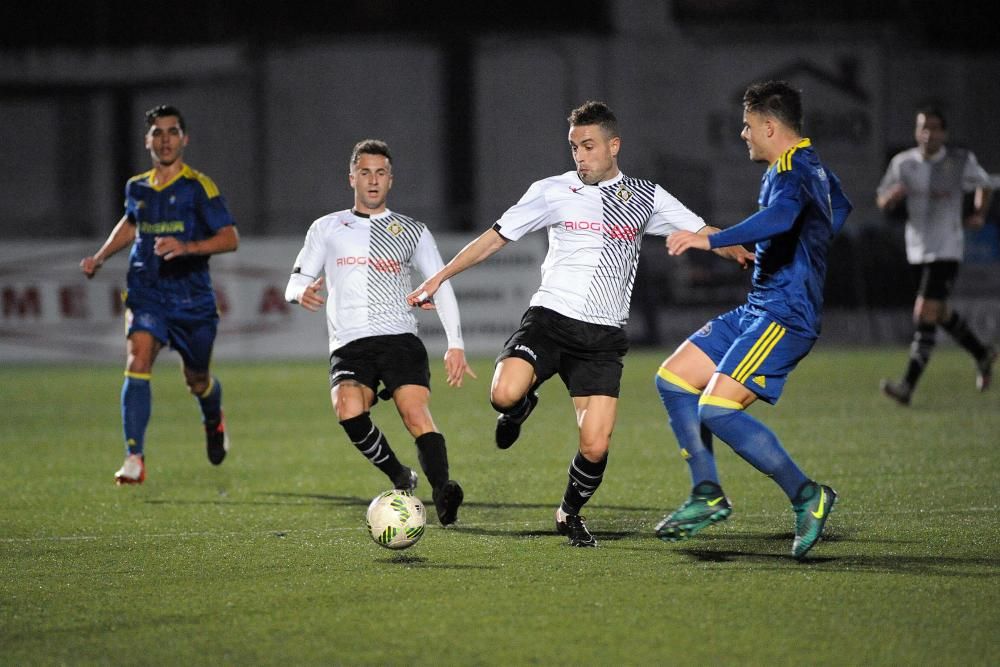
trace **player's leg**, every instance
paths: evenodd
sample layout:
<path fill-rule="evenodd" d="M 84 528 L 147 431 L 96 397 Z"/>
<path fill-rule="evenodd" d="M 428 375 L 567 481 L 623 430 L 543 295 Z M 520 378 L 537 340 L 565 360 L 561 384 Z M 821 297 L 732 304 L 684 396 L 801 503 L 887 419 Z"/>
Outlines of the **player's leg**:
<path fill-rule="evenodd" d="M 178 352 L 182 360 L 182 367 L 185 384 L 198 403 L 205 435 L 206 453 L 211 464 L 220 465 L 230 450 L 230 440 L 226 428 L 222 404 L 223 390 L 221 382 L 209 370 L 217 332 L 218 317 L 212 310 L 209 315 L 201 320 L 176 319 L 169 322 L 170 345 Z"/>
<path fill-rule="evenodd" d="M 145 480 L 144 449 L 144 437 L 150 419 L 152 403 L 150 383 L 152 368 L 162 343 L 149 331 L 137 329 L 130 331 L 126 343 L 127 360 L 120 400 L 125 446 L 125 461 L 115 475 L 116 484 L 139 484 Z"/>
<path fill-rule="evenodd" d="M 556 530 L 561 534 L 568 535 L 570 546 L 585 547 L 597 546 L 596 540 L 589 531 L 581 514 L 582 509 L 601 485 L 607 464 L 610 441 L 617 414 L 617 397 L 596 395 L 592 396 L 574 396 L 573 400 L 579 432 L 579 449 L 568 467 L 568 481 L 561 504 L 556 512 Z"/>
<path fill-rule="evenodd" d="M 556 512 L 556 532 L 568 535 L 570 546 L 587 547 L 596 546 L 596 541 L 589 531 L 580 512 L 601 485 L 607 464 L 611 435 L 615 424 L 623 363 L 628 347 L 628 342 L 623 330 L 616 327 L 596 325 L 560 317 L 556 322 L 556 337 L 563 342 L 558 371 L 573 399 L 579 433 L 578 451 L 569 466 L 567 484 L 562 501 Z"/>
<path fill-rule="evenodd" d="M 747 462 L 776 482 L 790 500 L 796 517 L 796 536 L 793 546 L 793 556 L 802 557 L 818 540 L 837 496 L 833 489 L 810 480 L 801 470 L 782 445 L 772 430 L 744 410 L 760 397 L 773 404 L 779 398 L 788 374 L 809 351 L 816 340 L 797 336 L 775 322 L 762 317 L 746 322 L 743 334 L 737 338 L 701 397 L 699 411 L 703 423 Z"/>
<path fill-rule="evenodd" d="M 938 324 L 964 349 L 976 360 L 976 388 L 980 391 L 984 391 L 989 387 L 992 377 L 992 368 L 997 356 L 997 350 L 984 344 L 975 334 L 964 317 L 947 303 L 958 274 L 959 262 L 942 262 L 935 265 L 936 275 L 933 295 L 940 299 L 941 305 L 938 311 Z"/>
<path fill-rule="evenodd" d="M 738 321 L 743 309 L 737 309 L 712 320 L 696 332 L 671 355 L 658 370 L 655 382 L 662 401 L 668 413 L 671 427 L 677 439 L 681 454 L 688 465 L 692 483 L 690 495 L 680 506 L 661 520 L 655 527 L 656 536 L 665 541 L 675 541 L 689 538 L 706 527 L 726 519 L 732 514 L 732 505 L 721 488 L 715 463 L 711 431 L 701 422 L 698 410 L 699 397 L 715 372 L 717 362 L 723 358 L 732 342 L 739 332 L 734 323 Z"/>
<path fill-rule="evenodd" d="M 464 493 L 460 484 L 451 478 L 445 436 L 437 430 L 429 409 L 430 390 L 426 387 L 414 384 L 408 384 L 397 388 L 392 395 L 404 425 L 415 439 L 420 465 L 432 487 L 432 496 L 440 523 L 448 526 L 457 520 L 457 512 L 464 498 Z"/>
<path fill-rule="evenodd" d="M 913 267 L 919 282 L 913 310 L 913 321 L 914 331 L 907 364 L 903 377 L 898 381 L 883 379 L 879 385 L 883 393 L 901 405 L 909 405 L 914 391 L 931 357 L 935 347 L 937 326 L 947 318 L 947 299 L 957 273 L 958 262 L 933 262 Z"/>
<path fill-rule="evenodd" d="M 522 425 L 538 403 L 537 387 L 554 373 L 558 355 L 552 353 L 548 330 L 556 314 L 543 308 L 531 307 L 523 316 L 520 328 L 510 336 L 497 360 L 490 393 L 491 404 L 499 414 L 495 431 L 495 440 L 498 448 L 507 449 L 519 438 Z"/>
<path fill-rule="evenodd" d="M 335 351 L 331 357 L 330 379 L 332 404 L 341 426 L 356 449 L 389 478 L 395 489 L 414 490 L 418 480 L 417 473 L 401 463 L 383 433 L 371 420 L 370 410 L 377 401 L 376 392 L 379 382 L 377 355 L 385 337 L 379 336 L 356 340 Z"/>

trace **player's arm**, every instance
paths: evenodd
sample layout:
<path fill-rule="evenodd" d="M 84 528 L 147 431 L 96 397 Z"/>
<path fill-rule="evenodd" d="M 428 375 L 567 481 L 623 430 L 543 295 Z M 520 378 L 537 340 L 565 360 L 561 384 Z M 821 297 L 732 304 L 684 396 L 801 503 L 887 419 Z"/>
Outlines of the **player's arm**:
<path fill-rule="evenodd" d="M 433 304 L 427 303 L 441 287 L 442 283 L 452 277 L 485 260 L 505 246 L 509 241 L 492 227 L 467 245 L 446 264 L 430 276 L 405 298 L 411 306 L 421 306 L 427 308 L 432 308 Z"/>
<path fill-rule="evenodd" d="M 80 263 L 81 270 L 88 279 L 93 277 L 107 259 L 134 242 L 136 235 L 136 227 L 126 214 L 121 218 L 98 251 L 93 255 L 82 259 Z"/>
<path fill-rule="evenodd" d="M 238 233 L 234 224 L 220 228 L 212 237 L 195 241 L 183 241 L 173 236 L 165 236 L 157 237 L 154 244 L 154 252 L 166 261 L 172 260 L 187 255 L 212 255 L 235 251 L 238 247 L 239 241 Z"/>
<path fill-rule="evenodd" d="M 435 307 L 448 341 L 448 348 L 444 357 L 444 362 L 449 386 L 460 387 L 466 373 L 475 379 L 476 375 L 468 364 L 465 355 L 458 304 L 451 283 L 446 281 L 441 284 L 437 291 L 433 307 Z M 425 228 L 414 250 L 412 261 L 416 268 L 425 276 L 434 274 L 443 267 L 443 262 L 430 231 Z"/>
<path fill-rule="evenodd" d="M 898 207 L 905 199 L 907 195 L 907 190 L 901 179 L 898 159 L 893 159 L 883 177 L 877 189 L 876 195 L 876 203 L 879 209 L 886 212 L 891 211 Z"/>
<path fill-rule="evenodd" d="M 732 260 L 740 264 L 741 268 L 746 269 L 755 261 L 755 254 L 747 250 L 741 245 L 735 245 L 733 246 L 712 248 L 712 252 L 723 258 Z M 707 225 L 696 233 L 706 237 L 721 231 L 719 228 Z"/>
<path fill-rule="evenodd" d="M 786 198 L 780 198 L 771 205 L 761 210 L 734 226 L 717 233 L 700 234 L 687 232 L 676 232 L 667 239 L 668 252 L 672 255 L 679 255 L 690 249 L 710 250 L 723 247 L 755 243 L 778 235 L 791 229 L 801 209 L 796 201 Z"/>
<path fill-rule="evenodd" d="M 848 216 L 853 209 L 853 205 L 843 191 L 838 177 L 829 171 L 830 185 L 830 201 L 832 225 L 833 233 L 837 235 L 845 223 Z"/>
<path fill-rule="evenodd" d="M 325 261 L 325 247 L 320 237 L 321 233 L 315 222 L 308 230 L 303 247 L 298 254 L 293 265 L 293 271 L 286 286 L 285 299 L 290 303 L 296 303 L 313 312 L 317 311 L 324 305 L 326 300 L 322 293 L 325 286 L 325 281 L 322 275 Z"/>

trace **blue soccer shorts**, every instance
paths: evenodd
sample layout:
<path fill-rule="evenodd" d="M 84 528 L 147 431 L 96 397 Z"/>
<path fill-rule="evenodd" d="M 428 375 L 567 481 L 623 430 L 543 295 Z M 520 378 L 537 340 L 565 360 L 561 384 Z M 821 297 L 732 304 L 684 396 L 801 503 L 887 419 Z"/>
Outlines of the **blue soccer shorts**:
<path fill-rule="evenodd" d="M 788 376 L 802 358 L 806 356 L 816 342 L 816 338 L 803 336 L 793 333 L 761 311 L 743 305 L 710 321 L 687 339 L 707 354 L 716 365 L 716 370 L 738 381 L 766 402 L 773 404 L 779 399 Z"/>
<path fill-rule="evenodd" d="M 218 315 L 195 317 L 189 314 L 179 314 L 162 305 L 146 302 L 135 303 L 127 301 L 128 308 L 126 312 L 127 336 L 131 336 L 135 331 L 147 331 L 162 344 L 168 345 L 179 353 L 186 368 L 196 372 L 205 372 L 209 370 L 218 324 Z"/>

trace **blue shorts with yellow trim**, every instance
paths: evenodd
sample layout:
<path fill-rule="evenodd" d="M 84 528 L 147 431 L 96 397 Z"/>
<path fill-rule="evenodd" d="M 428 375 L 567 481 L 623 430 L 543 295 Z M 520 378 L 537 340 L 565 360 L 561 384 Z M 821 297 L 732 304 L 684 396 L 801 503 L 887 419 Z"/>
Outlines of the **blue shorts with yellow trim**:
<path fill-rule="evenodd" d="M 209 371 L 219 320 L 214 301 L 198 303 L 196 308 L 172 308 L 161 302 L 139 298 L 130 291 L 126 299 L 126 337 L 137 331 L 147 331 L 163 345 L 168 345 L 179 353 L 186 367 L 194 371 L 200 372 Z"/>
<path fill-rule="evenodd" d="M 775 404 L 781 394 L 788 375 L 809 352 L 817 339 L 803 337 L 788 330 L 760 310 L 743 305 L 712 320 L 687 339 L 707 354 L 716 365 L 716 370 L 735 379 L 768 403 Z"/>

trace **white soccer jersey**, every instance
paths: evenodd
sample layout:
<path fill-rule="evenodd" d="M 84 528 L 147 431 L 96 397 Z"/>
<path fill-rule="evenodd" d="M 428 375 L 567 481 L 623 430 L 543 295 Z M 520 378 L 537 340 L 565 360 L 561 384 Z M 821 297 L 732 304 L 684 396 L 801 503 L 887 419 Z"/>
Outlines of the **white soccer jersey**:
<path fill-rule="evenodd" d="M 411 268 L 416 267 L 424 277 L 434 274 L 444 265 L 432 235 L 424 224 L 388 209 L 378 215 L 369 217 L 346 210 L 329 214 L 313 222 L 307 233 L 304 245 L 297 257 L 285 293 L 287 301 L 295 302 L 304 288 L 325 273 L 328 296 L 326 306 L 330 353 L 358 338 L 417 332 L 417 323 L 411 307 L 406 303 L 406 296 L 411 290 Z M 464 348 L 457 303 L 451 285 L 446 281 L 434 296 L 437 312 L 447 336 L 449 348 Z"/>
<path fill-rule="evenodd" d="M 541 268 L 541 285 L 531 300 L 531 306 L 542 306 L 581 321 L 621 327 L 626 324 L 643 233 L 664 236 L 678 230 L 699 231 L 706 223 L 656 183 L 619 174 L 611 180 L 586 186 L 573 171 L 533 183 L 517 204 L 508 209 L 493 227 L 506 239 L 515 241 L 531 231 L 548 228 L 549 249 Z"/>
<path fill-rule="evenodd" d="M 907 190 L 906 203 L 908 217 L 905 230 L 907 261 L 912 264 L 921 264 L 936 261 L 961 261 L 964 253 L 962 206 L 963 194 L 981 187 L 991 187 L 991 177 L 979 164 L 974 154 L 968 150 L 943 148 L 936 154 L 925 160 L 918 148 L 914 147 L 898 154 L 893 158 L 877 189 L 880 195 L 896 184 L 903 184 Z"/>

